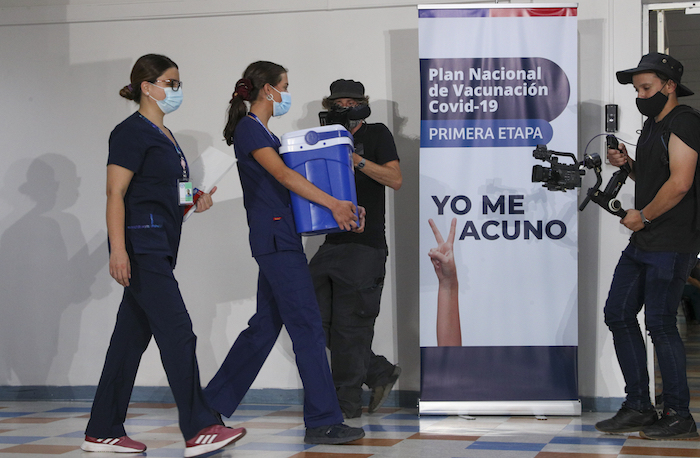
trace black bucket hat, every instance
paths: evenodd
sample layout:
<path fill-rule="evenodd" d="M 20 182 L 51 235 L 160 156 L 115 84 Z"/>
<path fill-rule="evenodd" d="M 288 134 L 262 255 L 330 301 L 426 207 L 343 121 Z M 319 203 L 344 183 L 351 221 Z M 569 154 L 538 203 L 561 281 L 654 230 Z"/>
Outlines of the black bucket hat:
<path fill-rule="evenodd" d="M 365 96 L 365 89 L 362 83 L 352 80 L 339 79 L 333 82 L 330 86 L 331 95 L 326 98 L 329 100 L 335 100 L 341 98 L 363 99 Z"/>
<path fill-rule="evenodd" d="M 693 95 L 695 93 L 680 83 L 683 72 L 683 66 L 679 61 L 668 55 L 656 52 L 644 55 L 641 59 L 637 67 L 630 69 L 616 72 L 616 75 L 619 83 L 624 84 L 631 84 L 633 75 L 637 73 L 653 71 L 661 73 L 677 83 L 677 88 L 676 93 L 678 97 Z"/>

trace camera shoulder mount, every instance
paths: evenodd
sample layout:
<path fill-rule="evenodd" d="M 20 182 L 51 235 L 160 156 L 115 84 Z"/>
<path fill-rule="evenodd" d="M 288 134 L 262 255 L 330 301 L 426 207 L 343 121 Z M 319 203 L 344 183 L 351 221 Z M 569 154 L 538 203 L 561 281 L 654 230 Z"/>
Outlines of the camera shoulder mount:
<path fill-rule="evenodd" d="M 628 164 L 623 165 L 619 170 L 614 173 L 603 191 L 599 190 L 602 183 L 601 166 L 602 162 L 599 155 L 595 154 L 591 156 L 586 155 L 584 162 L 587 168 L 593 168 L 596 178 L 596 184 L 588 190 L 586 197 L 579 207 L 581 212 L 591 200 L 608 212 L 621 218 L 625 217 L 627 213 L 623 210 L 620 202 L 616 197 L 631 171 Z M 617 139 L 614 135 L 607 135 L 606 142 L 608 149 L 618 149 L 619 143 Z M 592 163 L 592 166 L 587 165 Z"/>
<path fill-rule="evenodd" d="M 616 197 L 631 171 L 628 164 L 623 165 L 619 170 L 614 173 L 604 190 L 599 190 L 602 183 L 602 161 L 599 154 L 584 155 L 584 160 L 579 163 L 573 153 L 562 153 L 548 150 L 546 145 L 538 145 L 533 152 L 533 157 L 540 160 L 549 162 L 552 167 L 545 167 L 538 165 L 533 166 L 532 175 L 532 182 L 544 182 L 543 186 L 552 191 L 564 191 L 577 187 L 581 187 L 581 176 L 585 175 L 585 169 L 593 169 L 596 176 L 596 184 L 588 190 L 586 197 L 579 207 L 581 212 L 591 200 L 608 212 L 621 218 L 626 217 L 626 211 L 622 209 L 621 203 Z M 619 143 L 615 135 L 607 135 L 606 142 L 608 149 L 618 149 Z M 573 164 L 563 164 L 559 163 L 558 157 L 568 157 L 572 159 Z"/>

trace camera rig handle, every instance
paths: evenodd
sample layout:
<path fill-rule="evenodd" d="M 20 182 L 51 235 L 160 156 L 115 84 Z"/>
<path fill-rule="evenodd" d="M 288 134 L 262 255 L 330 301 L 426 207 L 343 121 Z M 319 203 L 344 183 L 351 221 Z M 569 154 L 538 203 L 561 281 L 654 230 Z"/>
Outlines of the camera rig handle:
<path fill-rule="evenodd" d="M 627 178 L 631 172 L 629 165 L 625 164 L 617 171 L 613 175 L 603 191 L 599 190 L 602 182 L 601 166 L 602 162 L 596 153 L 591 156 L 586 155 L 583 162 L 587 168 L 592 168 L 596 175 L 596 184 L 588 190 L 587 196 L 578 209 L 582 211 L 591 200 L 602 208 L 612 214 L 622 218 L 626 216 L 627 212 L 623 210 L 620 202 L 616 197 Z M 619 144 L 617 138 L 613 135 L 608 135 L 606 139 L 607 149 L 618 149 Z"/>

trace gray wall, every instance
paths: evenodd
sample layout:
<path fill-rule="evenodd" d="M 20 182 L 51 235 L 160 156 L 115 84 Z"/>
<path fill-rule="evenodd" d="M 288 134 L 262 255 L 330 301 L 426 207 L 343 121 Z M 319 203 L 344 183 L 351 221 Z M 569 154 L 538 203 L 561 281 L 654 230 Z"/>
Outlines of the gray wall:
<path fill-rule="evenodd" d="M 209 145 L 227 151 L 221 137 L 226 107 L 234 84 L 247 64 L 263 58 L 288 66 L 293 105 L 289 115 L 271 122 L 271 129 L 278 134 L 316 125 L 320 102 L 334 78 L 361 79 L 371 97 L 372 121 L 386 123 L 396 136 L 405 182 L 400 192 L 388 191 L 390 263 L 374 349 L 405 367 L 398 388 L 409 391 L 419 390 L 418 298 L 418 249 L 418 137 L 420 124 L 416 4 L 387 0 L 362 0 L 351 3 L 329 0 L 269 1 L 164 1 L 139 4 L 124 0 L 84 0 L 80 1 L 0 0 L 0 151 L 4 197 L 0 207 L 0 387 L 96 385 L 122 290 L 108 275 L 104 213 L 106 142 L 111 129 L 136 108 L 117 96 L 138 56 L 150 52 L 165 53 L 179 64 L 186 99 L 181 109 L 165 118 L 191 161 Z M 247 229 L 238 179 L 234 170 L 221 184 L 213 210 L 193 217 L 185 225 L 177 276 L 195 326 L 202 380 L 209 380 L 254 309 L 256 269 L 247 245 Z M 641 119 L 634 107 L 634 90 L 614 84 L 613 71 L 636 65 L 641 53 L 641 2 L 637 0 L 582 0 L 579 4 L 579 83 L 580 154 L 590 137 L 602 132 L 603 105 L 617 102 L 621 108 L 621 137 L 634 142 Z M 621 379 L 601 310 L 616 260 L 629 235 L 614 218 L 591 206 L 580 217 L 580 395 L 598 400 L 623 396 Z M 289 337 L 282 335 L 253 388 L 300 388 Z M 154 344 L 145 354 L 136 384 L 144 386 L 167 386 Z M 597 139 L 588 151 L 602 151 L 603 139 Z M 310 256 L 320 242 L 310 239 L 306 245 Z M 630 186 L 623 195 L 631 203 Z M 504 282 L 494 271 L 494 283 Z"/>

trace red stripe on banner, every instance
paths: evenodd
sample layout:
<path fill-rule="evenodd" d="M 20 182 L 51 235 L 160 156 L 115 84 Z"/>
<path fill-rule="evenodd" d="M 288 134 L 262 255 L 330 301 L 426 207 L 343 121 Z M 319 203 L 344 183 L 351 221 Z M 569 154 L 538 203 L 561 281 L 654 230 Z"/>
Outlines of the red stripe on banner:
<path fill-rule="evenodd" d="M 577 8 L 502 8 L 504 9 L 494 8 L 490 10 L 490 17 L 544 17 L 567 16 L 577 16 Z"/>

